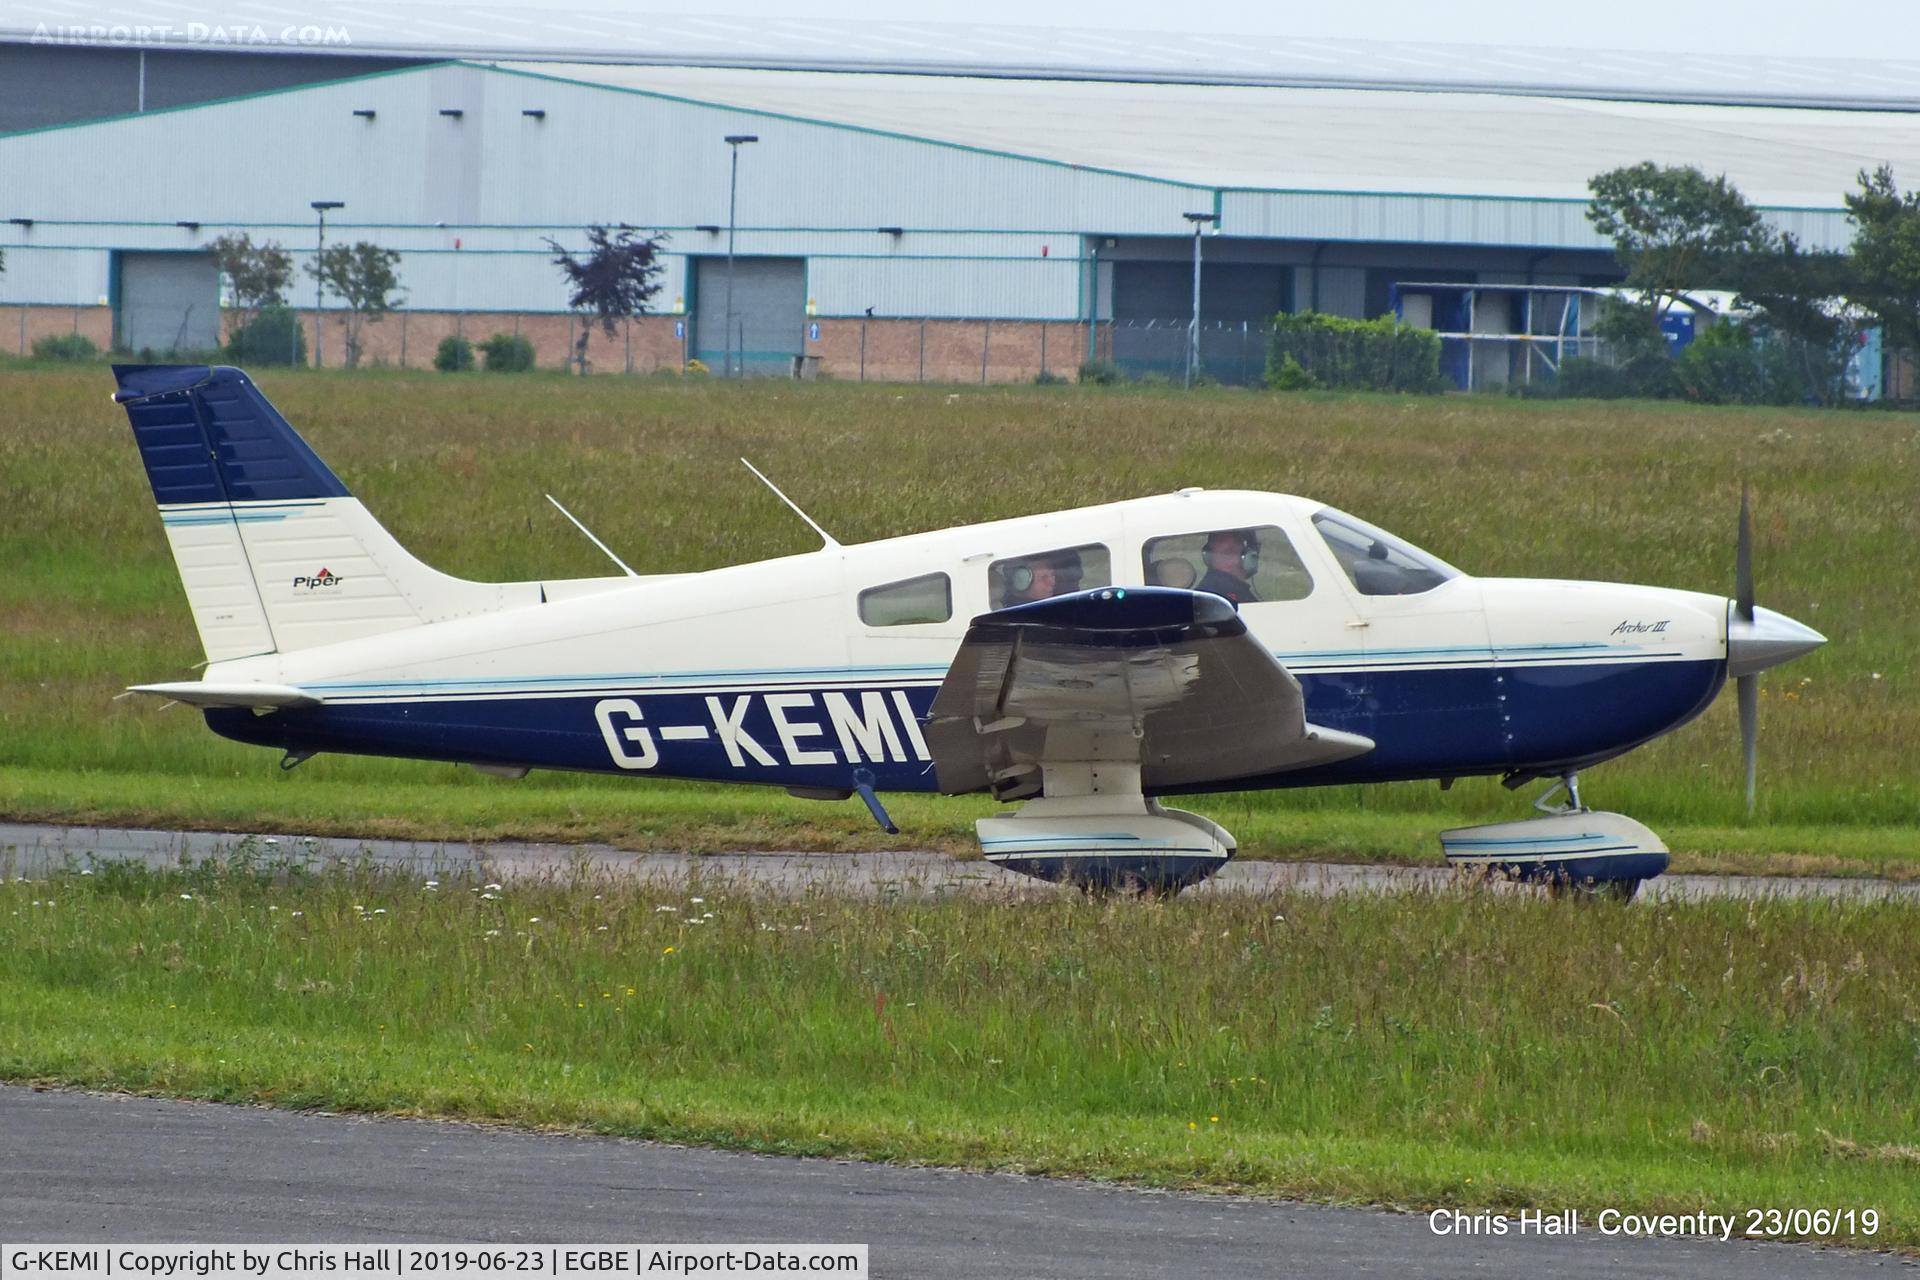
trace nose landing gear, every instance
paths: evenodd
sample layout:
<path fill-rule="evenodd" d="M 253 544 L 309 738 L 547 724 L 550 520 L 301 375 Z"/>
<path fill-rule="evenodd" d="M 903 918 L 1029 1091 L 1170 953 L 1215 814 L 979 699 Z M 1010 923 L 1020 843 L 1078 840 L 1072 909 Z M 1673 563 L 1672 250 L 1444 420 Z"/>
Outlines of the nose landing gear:
<path fill-rule="evenodd" d="M 1569 770 L 1556 779 L 1533 803 L 1544 817 L 1441 832 L 1441 845 L 1450 865 L 1504 875 L 1510 879 L 1545 885 L 1554 896 L 1578 894 L 1624 901 L 1632 899 L 1642 882 L 1667 870 L 1670 852 L 1657 835 L 1637 821 L 1620 814 L 1587 809 L 1581 801 L 1577 772 Z"/>

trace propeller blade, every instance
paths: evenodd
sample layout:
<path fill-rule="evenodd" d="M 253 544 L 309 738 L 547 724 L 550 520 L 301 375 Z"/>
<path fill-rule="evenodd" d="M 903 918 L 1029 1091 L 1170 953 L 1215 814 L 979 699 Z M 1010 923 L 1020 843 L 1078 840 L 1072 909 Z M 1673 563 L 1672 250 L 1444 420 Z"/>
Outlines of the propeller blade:
<path fill-rule="evenodd" d="M 1748 487 L 1743 483 L 1737 542 L 1735 613 L 1739 619 L 1749 622 L 1754 620 L 1755 596 L 1752 569 L 1752 531 Z"/>
<path fill-rule="evenodd" d="M 1737 694 L 1744 761 L 1747 811 L 1750 815 L 1755 808 L 1758 717 L 1758 675 L 1746 675 L 1737 678 Z"/>

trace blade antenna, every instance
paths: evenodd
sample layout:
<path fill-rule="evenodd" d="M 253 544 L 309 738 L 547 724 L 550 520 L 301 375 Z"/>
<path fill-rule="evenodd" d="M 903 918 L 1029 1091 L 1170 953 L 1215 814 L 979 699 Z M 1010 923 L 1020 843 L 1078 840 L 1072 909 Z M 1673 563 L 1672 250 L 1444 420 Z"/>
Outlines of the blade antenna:
<path fill-rule="evenodd" d="M 739 459 L 746 468 L 823 539 L 823 549 L 839 549 L 842 545 L 825 530 L 749 461 L 743 457 Z"/>
<path fill-rule="evenodd" d="M 546 499 L 585 536 L 629 577 L 637 577 L 641 576 L 623 561 L 600 539 L 569 511 L 552 495 L 548 494 Z"/>

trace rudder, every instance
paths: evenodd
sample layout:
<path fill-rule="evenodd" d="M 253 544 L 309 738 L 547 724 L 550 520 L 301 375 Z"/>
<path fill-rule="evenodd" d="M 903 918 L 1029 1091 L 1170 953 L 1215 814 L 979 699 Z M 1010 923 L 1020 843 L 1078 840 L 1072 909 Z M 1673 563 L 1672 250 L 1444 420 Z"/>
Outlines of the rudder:
<path fill-rule="evenodd" d="M 274 652 L 289 652 L 516 605 L 530 584 L 485 584 L 449 577 L 416 560 L 377 522 L 240 369 L 221 366 L 114 365 L 118 401 L 127 412 L 208 659 L 214 662 Z"/>

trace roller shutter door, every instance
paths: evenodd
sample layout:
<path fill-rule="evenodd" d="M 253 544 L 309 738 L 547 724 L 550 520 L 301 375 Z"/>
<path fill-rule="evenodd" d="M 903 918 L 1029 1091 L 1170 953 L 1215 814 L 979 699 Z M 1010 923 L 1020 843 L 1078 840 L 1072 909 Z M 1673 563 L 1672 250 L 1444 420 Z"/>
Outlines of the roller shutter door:
<path fill-rule="evenodd" d="M 119 254 L 117 344 L 133 352 L 205 351 L 219 346 L 219 278 L 215 260 L 210 254 L 175 252 L 123 252 Z"/>
<path fill-rule="evenodd" d="M 805 317 L 805 260 L 798 258 L 741 257 L 735 259 L 733 306 L 735 321 L 733 350 L 740 369 L 746 375 L 787 376 L 794 356 L 803 352 Z M 693 352 L 716 376 L 725 373 L 728 349 L 726 328 L 728 264 L 724 256 L 697 259 Z"/>

